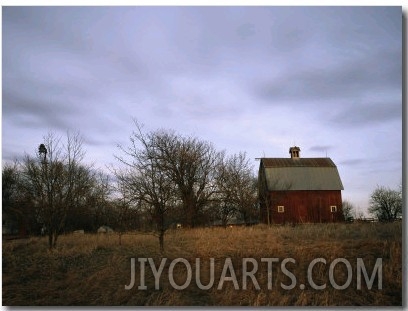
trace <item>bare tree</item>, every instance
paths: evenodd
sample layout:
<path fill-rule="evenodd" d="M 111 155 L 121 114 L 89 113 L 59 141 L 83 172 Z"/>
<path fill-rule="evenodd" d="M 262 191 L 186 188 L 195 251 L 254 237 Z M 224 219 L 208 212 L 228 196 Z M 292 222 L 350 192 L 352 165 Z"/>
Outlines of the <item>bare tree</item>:
<path fill-rule="evenodd" d="M 354 217 L 356 210 L 353 204 L 350 202 L 346 200 L 345 199 L 342 203 L 342 209 L 345 221 L 352 221 Z"/>
<path fill-rule="evenodd" d="M 24 190 L 31 198 L 32 202 L 38 209 L 39 213 L 39 217 L 45 226 L 49 240 L 49 249 L 55 248 L 59 234 L 61 233 L 64 227 L 68 212 L 72 207 L 81 203 L 85 198 L 85 194 L 91 185 L 89 175 L 89 168 L 80 164 L 84 156 L 82 148 L 82 140 L 78 133 L 72 135 L 67 132 L 67 140 L 65 144 L 61 143 L 61 138 L 50 132 L 44 139 L 44 143 L 40 145 L 36 157 L 26 156 L 23 165 L 23 183 Z"/>
<path fill-rule="evenodd" d="M 137 208 L 134 208 L 135 203 L 140 206 L 141 199 L 140 198 L 140 189 L 134 189 L 135 185 L 134 182 L 133 173 L 130 169 L 124 170 L 118 170 L 112 169 L 116 177 L 115 189 L 117 198 L 114 201 L 112 205 L 115 223 L 114 225 L 119 237 L 119 245 L 123 244 L 122 243 L 122 238 L 123 234 L 129 230 L 134 221 L 133 217 L 136 217 Z"/>
<path fill-rule="evenodd" d="M 182 137 L 170 132 L 160 132 L 156 134 L 157 136 L 157 152 L 156 156 L 159 160 L 159 166 L 171 179 L 177 187 L 179 197 L 181 201 L 185 217 L 184 224 L 189 227 L 194 227 L 199 224 L 199 215 L 202 210 L 211 200 L 216 191 L 216 187 L 214 183 L 214 178 L 217 166 L 222 157 L 222 153 L 216 151 L 211 144 L 193 137 Z"/>
<path fill-rule="evenodd" d="M 2 171 L 2 208 L 3 228 L 5 232 L 13 234 L 18 232 L 24 236 L 27 232 L 27 226 L 30 219 L 28 219 L 31 214 L 20 190 L 21 180 L 21 171 L 19 163 L 16 161 L 12 164 L 4 164 Z"/>
<path fill-rule="evenodd" d="M 111 216 L 112 198 L 111 199 L 112 190 L 111 181 L 108 175 L 102 171 L 91 169 L 88 172 L 88 176 L 86 186 L 82 189 L 82 193 L 76 203 L 72 205 L 67 216 L 65 228 L 65 231 L 71 231 L 80 229 L 84 229 L 86 231 L 94 232 L 102 225 L 110 225 Z"/>
<path fill-rule="evenodd" d="M 239 153 L 226 158 L 218 166 L 216 182 L 218 194 L 221 219 L 224 226 L 230 217 L 238 213 L 239 213 L 247 225 L 250 223 L 251 219 L 258 218 L 256 204 L 257 206 L 257 183 L 251 166 L 245 153 Z"/>
<path fill-rule="evenodd" d="M 156 133 L 143 134 L 139 125 L 137 125 L 137 132 L 134 132 L 130 139 L 131 143 L 128 148 L 120 147 L 126 156 L 118 156 L 117 159 L 128 167 L 126 173 L 115 171 L 115 175 L 119 182 L 124 188 L 126 193 L 130 194 L 132 200 L 140 205 L 145 207 L 152 220 L 155 225 L 155 232 L 158 234 L 160 250 L 164 252 L 164 236 L 170 224 L 168 218 L 170 210 L 174 208 L 177 200 L 176 193 L 176 188 L 174 183 L 161 164 L 162 160 L 158 149 L 159 141 L 162 137 Z"/>
<path fill-rule="evenodd" d="M 149 146 L 149 154 L 148 156 L 154 165 L 155 173 L 160 172 L 166 179 L 166 183 L 172 183 L 177 190 L 177 194 L 184 212 L 185 217 L 184 222 L 187 227 L 194 227 L 198 224 L 200 212 L 211 200 L 216 191 L 214 180 L 218 163 L 222 159 L 223 153 L 217 152 L 211 144 L 193 137 L 185 137 L 177 135 L 173 132 L 163 130 L 150 133 L 146 135 L 142 132 L 141 126 L 135 121 L 137 131 L 134 132 L 132 137 L 133 141 L 140 141 L 145 147 Z"/>
<path fill-rule="evenodd" d="M 378 186 L 371 195 L 370 206 L 368 210 L 370 214 L 374 215 L 376 217 L 381 221 L 393 221 L 402 215 L 402 193 L 401 188 L 398 190 L 393 190 L 389 188 L 383 187 Z"/>
<path fill-rule="evenodd" d="M 223 227 L 226 227 L 230 219 L 237 214 L 237 208 L 232 199 L 229 191 L 225 192 L 219 191 L 214 197 L 211 203 L 210 212 L 214 216 L 215 220 L 220 220 Z"/>
<path fill-rule="evenodd" d="M 2 169 L 2 206 L 3 210 L 9 208 L 10 210 L 18 199 L 18 181 L 19 177 L 18 166 L 17 162 L 10 164 L 5 164 Z"/>
<path fill-rule="evenodd" d="M 111 184 L 110 176 L 105 173 L 101 171 L 97 171 L 92 173 L 92 185 L 90 191 L 87 195 L 86 200 L 86 211 L 87 209 L 91 220 L 87 225 L 95 232 L 100 226 L 105 225 L 110 225 L 109 220 L 111 217 L 112 200 L 111 197 L 113 192 L 113 188 Z"/>

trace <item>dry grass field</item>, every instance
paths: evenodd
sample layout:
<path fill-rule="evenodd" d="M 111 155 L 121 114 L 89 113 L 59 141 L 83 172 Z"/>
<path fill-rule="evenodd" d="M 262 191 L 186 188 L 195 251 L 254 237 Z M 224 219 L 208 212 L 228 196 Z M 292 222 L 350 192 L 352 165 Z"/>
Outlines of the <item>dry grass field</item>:
<path fill-rule="evenodd" d="M 160 254 L 157 237 L 140 234 L 127 234 L 122 237 L 122 245 L 118 244 L 118 235 L 62 235 L 55 251 L 48 251 L 46 238 L 33 237 L 25 240 L 3 241 L 3 305 L 13 306 L 38 305 L 102 305 L 167 306 L 171 305 L 196 306 L 224 305 L 229 306 L 299 306 L 310 305 L 314 306 L 385 305 L 401 306 L 402 302 L 402 223 L 379 224 L 326 224 L 268 227 L 261 225 L 255 227 L 183 229 L 169 231 L 165 238 L 165 252 Z M 171 286 L 168 274 L 171 262 L 177 258 L 185 258 L 192 266 L 192 281 L 184 290 L 178 290 Z M 155 279 L 147 261 L 144 281 L 147 289 L 139 290 L 141 269 L 137 258 L 153 258 L 157 268 L 163 257 L 167 259 L 159 283 L 160 288 L 155 290 Z M 243 289 L 242 282 L 243 258 L 253 258 L 260 264 L 254 276 L 259 285 L 258 290 L 251 278 L 247 278 L 247 288 Z M 196 285 L 195 258 L 200 258 L 201 283 L 206 285 L 210 279 L 209 261 L 215 258 L 214 286 L 205 291 Z M 226 259 L 231 258 L 239 289 L 234 289 L 234 282 L 226 278 L 221 289 L 217 289 Z M 359 282 L 357 275 L 357 258 L 362 258 L 369 278 L 374 275 L 370 290 L 365 279 L 361 277 L 361 289 L 356 289 Z M 186 265 L 179 263 L 174 266 L 174 282 L 179 285 L 184 284 L 188 277 Z M 310 262 L 316 258 L 324 258 L 327 264 L 317 263 L 311 271 L 314 283 L 320 286 L 326 284 L 324 289 L 314 289 L 308 282 L 307 273 Z M 124 286 L 130 284 L 131 258 L 136 258 L 135 286 L 127 291 Z M 296 283 L 282 270 L 281 263 L 286 258 L 293 258 L 295 262 L 288 262 L 285 267 L 296 277 Z M 276 258 L 272 266 L 272 276 L 268 279 L 267 262 L 262 262 L 260 258 Z M 337 258 L 345 258 L 351 265 L 352 276 L 343 261 L 333 266 L 333 272 L 329 266 Z M 343 289 L 335 289 L 331 282 L 330 273 L 334 272 L 332 278 L 340 286 L 346 283 L 351 276 L 350 285 Z M 382 270 L 375 275 L 373 271 L 377 258 L 382 258 Z M 294 286 L 289 290 L 282 288 L 281 284 Z M 253 266 L 248 264 L 247 271 L 252 270 Z M 272 288 L 267 288 L 270 279 Z"/>

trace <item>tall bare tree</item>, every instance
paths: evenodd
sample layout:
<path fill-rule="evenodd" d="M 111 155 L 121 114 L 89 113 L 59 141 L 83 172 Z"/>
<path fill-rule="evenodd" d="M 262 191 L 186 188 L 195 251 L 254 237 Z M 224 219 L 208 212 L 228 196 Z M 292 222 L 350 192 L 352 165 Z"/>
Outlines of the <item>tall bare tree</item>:
<path fill-rule="evenodd" d="M 183 210 L 185 217 L 184 222 L 187 227 L 194 227 L 198 225 L 200 221 L 200 214 L 202 210 L 211 200 L 216 192 L 216 187 L 214 181 L 218 164 L 222 160 L 223 153 L 216 151 L 212 144 L 208 142 L 200 140 L 194 137 L 187 137 L 179 136 L 171 132 L 166 132 L 162 131 L 155 134 L 156 152 L 155 156 L 159 161 L 159 168 L 173 181 L 177 188 L 179 197 L 181 201 Z"/>
<path fill-rule="evenodd" d="M 167 183 L 172 183 L 175 188 L 183 210 L 185 226 L 194 227 L 198 224 L 200 219 L 199 215 L 205 205 L 209 203 L 216 191 L 214 180 L 218 163 L 222 160 L 223 153 L 216 151 L 212 144 L 208 142 L 200 140 L 194 137 L 185 137 L 178 135 L 171 131 L 162 130 L 144 134 L 140 125 L 135 121 L 136 129 L 132 136 L 133 142 L 141 142 L 145 148 L 149 148 L 148 158 L 153 161 L 155 173 L 160 172 Z"/>
<path fill-rule="evenodd" d="M 161 164 L 162 160 L 157 148 L 161 136 L 156 133 L 150 133 L 146 134 L 142 133 L 140 126 L 136 123 L 138 131 L 133 133 L 130 139 L 131 144 L 127 147 L 120 147 L 124 154 L 116 157 L 119 161 L 126 165 L 127 169 L 125 172 L 116 170 L 114 172 L 117 179 L 122 188 L 122 192 L 128 194 L 130 200 L 145 208 L 155 226 L 155 232 L 158 234 L 160 250 L 164 252 L 164 236 L 170 224 L 168 219 L 170 211 L 175 207 L 177 199 L 176 187 L 167 171 L 163 170 Z"/>
<path fill-rule="evenodd" d="M 38 214 L 46 229 L 49 241 L 49 249 L 55 248 L 59 234 L 61 233 L 64 227 L 68 211 L 73 207 L 82 203 L 85 199 L 85 194 L 91 185 L 89 174 L 89 167 L 82 165 L 81 162 L 84 157 L 84 152 L 82 148 L 82 140 L 78 132 L 74 134 L 67 133 L 67 137 L 65 144 L 61 141 L 61 137 L 56 136 L 53 132 L 44 137 L 44 143 L 41 144 L 35 157 L 26 155 L 23 165 L 23 180 L 22 184 L 25 192 L 31 199 L 32 203 L 38 208 Z"/>

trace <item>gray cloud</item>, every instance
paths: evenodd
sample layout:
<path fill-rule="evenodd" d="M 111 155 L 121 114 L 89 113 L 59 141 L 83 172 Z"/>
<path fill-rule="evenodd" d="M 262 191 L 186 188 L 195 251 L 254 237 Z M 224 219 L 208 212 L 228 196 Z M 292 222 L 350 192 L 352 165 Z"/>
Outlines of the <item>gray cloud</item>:
<path fill-rule="evenodd" d="M 330 123 L 343 127 L 349 126 L 358 127 L 376 124 L 382 124 L 389 121 L 399 121 L 402 125 L 402 102 L 394 101 L 377 102 L 356 102 L 346 106 L 341 110 L 330 118 Z"/>
<path fill-rule="evenodd" d="M 296 104 L 300 105 L 336 99 L 350 100 L 369 92 L 381 92 L 381 90 L 395 90 L 400 86 L 402 81 L 401 68 L 401 50 L 377 53 L 348 61 L 344 62 L 340 62 L 336 65 L 324 68 L 320 67 L 299 68 L 276 78 L 270 82 L 264 83 L 259 83 L 255 87 L 256 95 L 267 102 L 284 102 L 301 98 L 302 100 Z M 382 59 L 387 59 L 387 62 L 378 62 Z"/>
<path fill-rule="evenodd" d="M 357 166 L 363 163 L 364 161 L 364 159 L 349 159 L 347 160 L 346 160 L 339 162 L 339 165 L 342 166 Z"/>
<path fill-rule="evenodd" d="M 331 150 L 333 147 L 334 146 L 326 145 L 315 145 L 308 148 L 309 151 L 318 152 L 323 152 Z"/>
<path fill-rule="evenodd" d="M 67 121 L 67 117 L 74 112 L 68 105 L 59 106 L 57 102 L 53 102 L 44 98 L 31 98 L 25 94 L 13 93 L 6 90 L 3 93 L 3 113 L 4 117 L 13 119 L 16 125 L 26 127 L 45 127 L 53 126 L 61 128 L 66 128 L 68 124 Z"/>
<path fill-rule="evenodd" d="M 338 143 L 352 139 L 357 153 L 364 149 L 401 150 L 400 141 L 387 139 L 385 134 L 378 138 L 374 146 L 367 146 L 367 133 L 374 132 L 381 124 L 393 122 L 387 131 L 398 131 L 401 114 L 401 10 L 397 7 L 120 7 L 3 7 L 3 159 L 10 159 L 23 150 L 32 151 L 48 129 L 64 132 L 68 129 L 80 129 L 93 161 L 111 162 L 116 143 L 126 141 L 132 130 L 132 116 L 136 118 L 149 129 L 166 128 L 203 137 L 228 150 L 244 150 L 252 158 L 259 156 L 263 150 L 287 152 L 287 141 L 305 142 L 300 148 L 317 153 L 336 147 L 336 154 L 342 163 L 364 170 L 365 166 L 350 157 L 348 148 L 340 147 Z M 386 167 L 401 167 L 401 161 L 394 158 Z M 352 128 L 353 138 L 349 136 L 348 128 Z"/>

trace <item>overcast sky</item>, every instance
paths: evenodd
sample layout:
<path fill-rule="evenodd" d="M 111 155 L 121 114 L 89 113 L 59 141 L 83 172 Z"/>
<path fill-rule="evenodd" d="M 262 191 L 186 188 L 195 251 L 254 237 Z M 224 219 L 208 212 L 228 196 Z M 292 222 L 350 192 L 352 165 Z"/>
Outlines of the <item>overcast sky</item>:
<path fill-rule="evenodd" d="M 379 185 L 397 188 L 402 179 L 402 7 L 180 7 L 3 7 L 2 162 L 20 158 L 25 152 L 33 154 L 49 130 L 63 135 L 68 130 L 79 130 L 85 140 L 86 160 L 103 169 L 110 163 L 116 163 L 113 154 L 118 154 L 117 144 L 126 144 L 134 127 L 132 117 L 144 124 L 147 131 L 163 128 L 172 129 L 183 135 L 193 135 L 213 143 L 218 150 L 226 150 L 229 155 L 244 150 L 252 160 L 255 172 L 259 164 L 255 157 L 289 157 L 288 148 L 295 144 L 301 148 L 301 157 L 330 157 L 336 163 L 344 185 L 343 197 L 364 210 L 368 207 L 370 193 Z"/>

